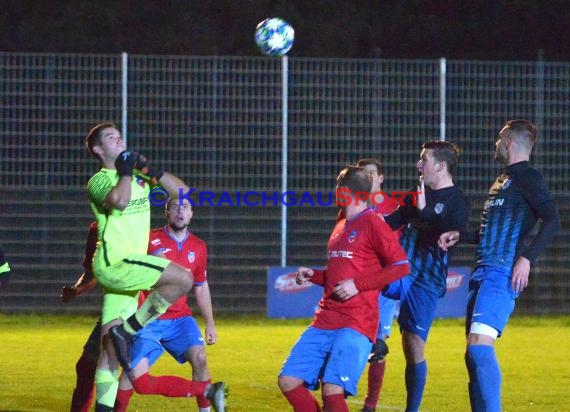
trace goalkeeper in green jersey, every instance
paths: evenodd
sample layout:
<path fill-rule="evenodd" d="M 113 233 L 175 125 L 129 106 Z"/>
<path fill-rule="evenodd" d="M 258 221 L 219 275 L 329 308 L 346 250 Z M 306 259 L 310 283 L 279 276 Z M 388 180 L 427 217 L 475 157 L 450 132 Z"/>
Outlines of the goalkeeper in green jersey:
<path fill-rule="evenodd" d="M 96 412 L 112 411 L 118 387 L 119 363 L 128 372 L 130 368 L 130 341 L 134 334 L 164 313 L 171 304 L 189 292 L 193 284 L 193 276 L 188 269 L 160 257 L 147 255 L 147 249 L 150 231 L 150 203 L 149 196 L 151 186 L 160 185 L 172 198 L 181 197 L 190 191 L 187 185 L 177 177 L 150 165 L 146 157 L 136 152 L 127 151 L 120 133 L 112 122 L 97 124 L 90 130 L 86 142 L 89 152 L 100 161 L 102 168 L 88 181 L 88 198 L 98 225 L 98 240 L 93 262 L 93 272 L 98 283 L 103 287 L 102 334 L 103 347 L 95 375 L 96 397 Z M 223 386 L 204 383 L 204 395 L 211 400 L 223 400 L 217 390 L 224 390 Z M 137 299 L 139 290 L 154 290 L 138 309 Z M 213 402 L 214 410 L 218 406 Z"/>

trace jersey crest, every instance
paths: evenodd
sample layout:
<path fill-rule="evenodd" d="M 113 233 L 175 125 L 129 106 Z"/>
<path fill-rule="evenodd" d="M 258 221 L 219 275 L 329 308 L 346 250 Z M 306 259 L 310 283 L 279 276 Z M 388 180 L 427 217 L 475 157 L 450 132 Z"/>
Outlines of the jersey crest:
<path fill-rule="evenodd" d="M 136 176 L 135 179 L 136 183 L 140 186 L 144 188 L 146 184 L 145 180 L 140 177 L 141 176 Z"/>
<path fill-rule="evenodd" d="M 443 203 L 438 202 L 438 203 L 435 204 L 434 210 L 436 214 L 441 214 L 443 211 L 445 207 Z"/>
<path fill-rule="evenodd" d="M 358 234 L 359 233 L 355 230 L 353 230 L 350 234 L 348 238 L 348 243 L 354 243 Z"/>
<path fill-rule="evenodd" d="M 194 251 L 189 251 L 187 256 L 189 263 L 193 263 L 195 261 L 196 255 Z"/>

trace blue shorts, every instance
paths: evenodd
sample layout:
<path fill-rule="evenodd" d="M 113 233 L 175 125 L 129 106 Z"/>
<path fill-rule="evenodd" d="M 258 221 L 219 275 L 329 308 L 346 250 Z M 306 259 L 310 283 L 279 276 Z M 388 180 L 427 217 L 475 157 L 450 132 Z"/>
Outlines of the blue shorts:
<path fill-rule="evenodd" d="M 131 364 L 134 368 L 145 356 L 149 361 L 149 365 L 154 364 L 159 357 L 166 351 L 181 364 L 187 362 L 185 355 L 189 348 L 193 346 L 204 346 L 204 340 L 202 335 L 194 318 L 190 316 L 186 316 L 175 319 L 157 319 L 139 331 L 133 336 L 131 350 Z"/>
<path fill-rule="evenodd" d="M 511 270 L 506 268 L 489 266 L 479 266 L 473 271 L 469 285 L 469 289 L 467 301 L 466 332 L 468 335 L 472 322 L 478 322 L 492 327 L 498 331 L 500 337 L 514 309 L 516 299 L 519 295 L 511 288 Z"/>
<path fill-rule="evenodd" d="M 327 330 L 309 327 L 300 337 L 292 349 L 281 370 L 279 376 L 290 376 L 303 380 L 308 388 L 312 390 L 319 389 L 319 382 L 334 384 L 344 388 L 345 395 L 356 395 L 358 382 L 367 362 L 373 343 L 364 335 L 350 328 Z"/>
<path fill-rule="evenodd" d="M 415 285 L 411 276 L 405 276 L 399 280 L 390 284 L 384 294 L 391 299 L 400 299 L 400 310 L 398 318 L 398 322 L 401 330 L 415 334 L 419 336 L 426 342 L 436 311 L 438 298 L 438 294 L 430 291 L 422 287 Z"/>
<path fill-rule="evenodd" d="M 393 323 L 395 317 L 397 316 L 399 307 L 399 301 L 385 297 L 383 294 L 379 294 L 378 300 L 380 311 L 380 321 L 377 335 L 377 339 L 382 339 L 390 337 Z"/>

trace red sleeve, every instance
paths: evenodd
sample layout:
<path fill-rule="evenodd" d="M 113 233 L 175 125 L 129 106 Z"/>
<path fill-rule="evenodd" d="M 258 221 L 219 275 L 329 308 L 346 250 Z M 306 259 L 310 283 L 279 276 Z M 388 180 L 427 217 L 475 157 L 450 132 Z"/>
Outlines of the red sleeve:
<path fill-rule="evenodd" d="M 370 221 L 372 222 L 370 230 L 376 253 L 382 266 L 380 272 L 375 276 L 355 279 L 355 285 L 359 291 L 380 289 L 392 282 L 405 276 L 409 273 L 410 269 L 406 254 L 399 243 L 397 232 L 392 231 L 390 227 L 380 218 Z"/>
<path fill-rule="evenodd" d="M 89 227 L 89 229 L 85 246 L 83 265 L 86 273 L 92 274 L 92 264 L 93 258 L 96 248 L 98 237 L 98 227 L 96 222 L 93 222 Z"/>
<path fill-rule="evenodd" d="M 325 280 L 326 270 L 314 269 L 313 270 L 313 275 L 309 280 L 310 282 L 315 284 L 317 285 L 324 286 Z"/>

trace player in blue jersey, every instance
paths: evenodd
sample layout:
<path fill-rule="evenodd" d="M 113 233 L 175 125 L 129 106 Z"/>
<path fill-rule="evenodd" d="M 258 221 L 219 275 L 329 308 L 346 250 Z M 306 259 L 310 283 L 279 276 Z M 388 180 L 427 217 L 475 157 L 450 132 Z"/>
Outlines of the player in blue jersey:
<path fill-rule="evenodd" d="M 393 229 L 404 227 L 400 242 L 407 254 L 411 269 L 409 275 L 390 285 L 383 293 L 387 297 L 400 300 L 400 309 L 398 321 L 402 335 L 403 348 L 406 361 L 405 380 L 407 394 L 406 411 L 418 411 L 421 402 L 427 377 L 427 364 L 425 358 L 425 347 L 430 327 L 434 318 L 438 299 L 445 294 L 448 262 L 447 252 L 438 247 L 438 239 L 442 233 L 453 230 L 462 230 L 466 227 L 470 212 L 469 201 L 460 189 L 452 181 L 457 167 L 459 150 L 455 144 L 444 141 L 429 141 L 423 145 L 417 167 L 421 175 L 417 198 L 408 194 L 404 200 L 404 204 L 394 213 L 385 218 Z"/>
<path fill-rule="evenodd" d="M 444 249 L 454 244 L 460 239 L 467 242 L 478 243 L 476 263 L 469 286 L 466 321 L 467 345 L 465 360 L 469 376 L 469 393 L 472 411 L 497 412 L 501 410 L 501 373 L 494 349 L 494 343 L 502 333 L 514 308 L 516 299 L 527 286 L 531 266 L 560 230 L 560 219 L 553 201 L 540 173 L 529 165 L 529 160 L 536 137 L 536 127 L 529 120 L 510 120 L 503 127 L 496 142 L 495 158 L 503 163 L 505 168 L 491 187 L 482 212 L 480 229 L 475 232 L 455 231 L 442 234 L 438 243 Z M 543 221 L 537 231 L 533 230 L 538 219 Z"/>

